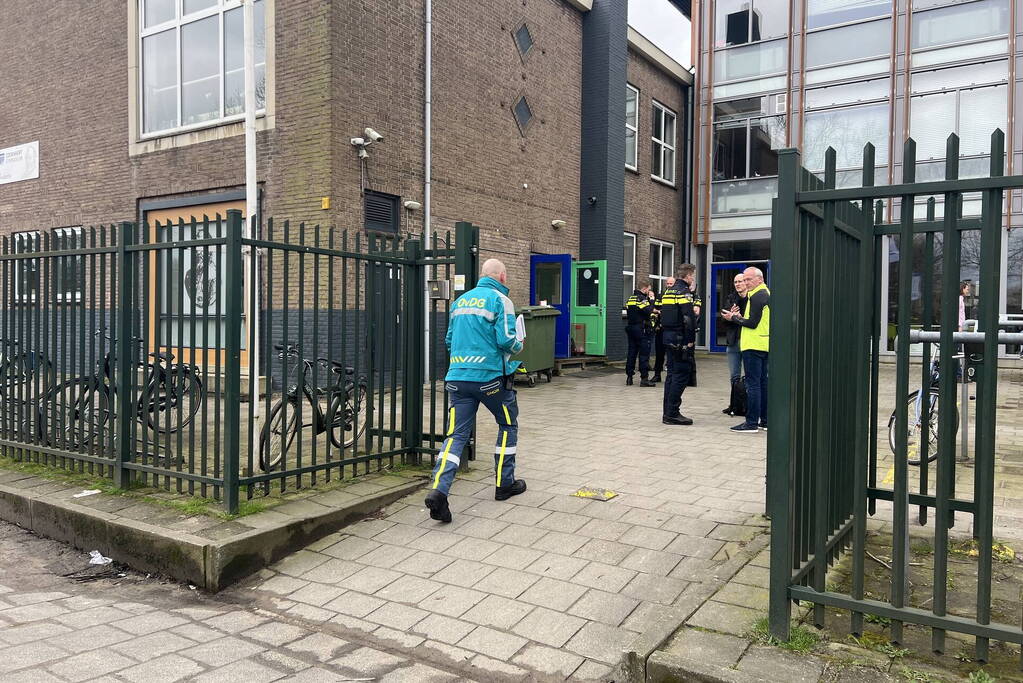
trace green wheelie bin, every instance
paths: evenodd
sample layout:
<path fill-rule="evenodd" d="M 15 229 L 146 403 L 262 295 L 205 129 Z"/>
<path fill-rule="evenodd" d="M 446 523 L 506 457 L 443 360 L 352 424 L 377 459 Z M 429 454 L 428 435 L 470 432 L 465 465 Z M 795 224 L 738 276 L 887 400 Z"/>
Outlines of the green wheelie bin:
<path fill-rule="evenodd" d="M 523 316 L 526 335 L 523 350 L 511 359 L 523 362 L 515 378 L 527 382 L 532 388 L 536 383 L 536 378 L 542 374 L 546 376 L 547 382 L 551 381 L 554 367 L 555 329 L 555 317 L 561 314 L 558 309 L 548 306 L 523 306 L 518 309 L 517 313 Z"/>

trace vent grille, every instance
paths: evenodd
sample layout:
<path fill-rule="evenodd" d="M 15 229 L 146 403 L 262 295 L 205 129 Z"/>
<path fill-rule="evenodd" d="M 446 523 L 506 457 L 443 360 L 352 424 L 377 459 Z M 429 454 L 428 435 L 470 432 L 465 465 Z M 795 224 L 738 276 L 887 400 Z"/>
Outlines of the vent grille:
<path fill-rule="evenodd" d="M 399 212 L 398 208 L 400 197 L 389 194 L 371 191 L 366 191 L 364 197 L 364 227 L 368 231 L 386 232 L 396 234 L 399 230 Z"/>

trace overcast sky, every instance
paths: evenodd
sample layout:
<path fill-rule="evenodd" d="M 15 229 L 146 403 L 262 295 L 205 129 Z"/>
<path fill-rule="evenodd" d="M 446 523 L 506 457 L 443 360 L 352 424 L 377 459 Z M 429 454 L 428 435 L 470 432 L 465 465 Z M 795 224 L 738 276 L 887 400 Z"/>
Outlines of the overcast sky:
<path fill-rule="evenodd" d="M 690 42 L 691 38 L 689 21 L 669 0 L 628 0 L 629 8 L 629 24 L 637 31 L 645 36 L 665 52 L 685 67 L 691 66 Z"/>

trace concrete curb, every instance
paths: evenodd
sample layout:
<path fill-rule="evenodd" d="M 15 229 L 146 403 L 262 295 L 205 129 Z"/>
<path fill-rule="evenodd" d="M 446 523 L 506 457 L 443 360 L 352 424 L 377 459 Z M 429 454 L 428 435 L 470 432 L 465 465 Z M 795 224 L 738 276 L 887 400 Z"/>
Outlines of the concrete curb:
<path fill-rule="evenodd" d="M 115 518 L 97 509 L 77 505 L 71 500 L 49 492 L 15 488 L 0 484 L 0 518 L 41 535 L 67 543 L 85 551 L 96 549 L 115 560 L 140 571 L 164 575 L 216 592 L 303 547 L 360 519 L 421 488 L 427 480 L 417 479 L 329 508 L 326 513 L 293 518 L 220 541 L 212 541 L 206 538 L 120 517 Z"/>
<path fill-rule="evenodd" d="M 753 539 L 733 557 L 715 569 L 714 574 L 707 582 L 694 585 L 693 590 L 687 596 L 684 592 L 681 600 L 652 627 L 635 638 L 622 655 L 617 670 L 622 679 L 631 683 L 643 683 L 653 680 L 651 666 L 657 656 L 658 666 L 671 668 L 671 671 L 682 671 L 687 660 L 662 652 L 657 652 L 699 608 L 756 556 L 770 541 L 769 531 Z M 659 681 L 686 680 L 717 682 L 745 681 L 760 680 L 751 678 L 700 678 L 700 670 L 693 669 L 693 678 L 674 675 L 655 679 Z M 727 669 L 722 669 L 723 675 L 739 674 Z"/>
<path fill-rule="evenodd" d="M 646 669 L 646 681 L 653 683 L 673 683 L 679 681 L 706 683 L 764 683 L 764 679 L 751 674 L 733 669 L 729 669 L 681 657 L 663 651 L 653 653 L 648 659 Z"/>

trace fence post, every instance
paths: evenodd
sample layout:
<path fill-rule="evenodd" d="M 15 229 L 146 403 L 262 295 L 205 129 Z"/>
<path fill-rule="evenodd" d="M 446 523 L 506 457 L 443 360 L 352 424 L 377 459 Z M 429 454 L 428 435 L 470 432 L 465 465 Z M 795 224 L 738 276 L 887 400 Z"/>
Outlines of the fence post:
<path fill-rule="evenodd" d="M 790 399 L 792 395 L 793 347 L 798 333 L 794 327 L 796 262 L 794 256 L 800 211 L 796 203 L 801 156 L 794 148 L 779 152 L 779 171 L 778 196 L 774 203 L 772 222 L 772 238 L 775 243 L 786 246 L 773 254 L 771 310 L 772 321 L 768 392 L 768 419 L 771 429 L 768 433 L 767 470 L 767 503 L 771 524 L 769 623 L 771 635 L 782 640 L 789 639 L 791 611 L 788 589 L 792 574 L 792 433 L 793 429 Z"/>
<path fill-rule="evenodd" d="M 455 270 L 456 286 L 460 277 L 464 278 L 464 288 L 460 290 L 456 287 L 453 295 L 457 298 L 460 293 L 474 288 L 477 284 L 479 271 L 479 229 L 470 222 L 461 221 L 456 223 L 456 241 Z M 463 471 L 468 470 L 468 462 L 475 459 L 476 440 L 475 417 L 474 425 L 469 439 L 463 451 L 460 467 Z"/>
<path fill-rule="evenodd" d="M 420 449 L 423 444 L 423 387 L 425 379 L 424 348 L 422 341 L 425 301 L 422 293 L 425 289 L 425 270 L 428 266 L 423 260 L 422 243 L 418 240 L 408 240 L 405 244 L 405 258 L 410 262 L 405 265 L 403 330 L 406 352 L 406 359 L 404 369 L 402 417 L 402 431 L 403 447 L 417 466 L 421 461 Z"/>
<path fill-rule="evenodd" d="M 242 259 L 242 214 L 238 209 L 227 210 L 226 263 L 225 273 L 226 291 L 226 345 L 224 466 L 223 473 L 224 501 L 228 514 L 236 514 L 239 506 L 239 487 L 238 483 L 240 448 L 240 362 L 243 294 L 242 289 L 243 276 Z"/>
<path fill-rule="evenodd" d="M 132 398 L 133 344 L 133 288 L 135 272 L 133 266 L 135 252 L 128 252 L 127 247 L 134 242 L 135 224 L 122 221 L 119 225 L 119 237 L 117 255 L 117 291 L 118 303 L 116 323 L 116 338 L 112 345 L 116 360 L 117 422 L 117 438 L 116 463 L 113 473 L 115 486 L 121 489 L 129 488 L 132 480 L 132 471 L 124 467 L 132 458 L 132 427 L 135 417 L 135 408 Z"/>

